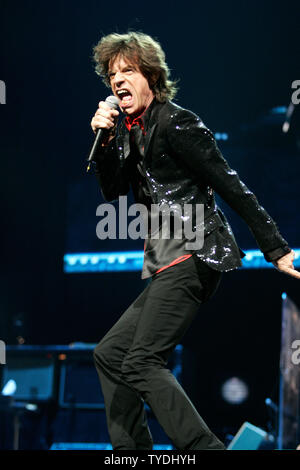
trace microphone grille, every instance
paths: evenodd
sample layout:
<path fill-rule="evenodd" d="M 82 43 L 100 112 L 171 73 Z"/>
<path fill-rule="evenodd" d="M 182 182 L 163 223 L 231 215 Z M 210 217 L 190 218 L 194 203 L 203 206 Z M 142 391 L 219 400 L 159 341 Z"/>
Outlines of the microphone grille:
<path fill-rule="evenodd" d="M 113 109 L 117 109 L 118 108 L 119 100 L 118 98 L 113 95 L 109 96 L 108 96 L 105 101 L 108 105 L 109 107 Z"/>

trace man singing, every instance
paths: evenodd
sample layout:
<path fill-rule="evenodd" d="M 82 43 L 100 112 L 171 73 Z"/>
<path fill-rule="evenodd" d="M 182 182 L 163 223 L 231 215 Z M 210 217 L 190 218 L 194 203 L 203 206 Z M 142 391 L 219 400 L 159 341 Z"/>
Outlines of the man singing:
<path fill-rule="evenodd" d="M 243 254 L 237 245 L 231 229 L 224 215 L 216 204 L 214 192 L 218 193 L 247 223 L 267 261 L 272 262 L 277 269 L 300 279 L 300 274 L 293 267 L 294 253 L 279 232 L 275 223 L 248 188 L 241 182 L 237 173 L 230 168 L 217 146 L 213 134 L 193 112 L 184 109 L 170 101 L 176 94 L 175 83 L 169 79 L 169 71 L 161 45 L 150 36 L 130 31 L 127 35 L 111 34 L 102 38 L 94 49 L 94 56 L 97 72 L 119 100 L 119 106 L 125 117 L 117 128 L 118 111 L 111 108 L 102 100 L 90 124 L 95 133 L 98 128 L 108 129 L 107 137 L 95 159 L 95 171 L 105 200 L 110 201 L 127 194 L 131 186 L 136 201 L 150 208 L 152 204 L 182 207 L 186 204 L 204 205 L 204 243 L 202 247 L 186 250 L 186 237 L 165 239 L 146 237 L 142 278 L 152 278 L 144 290 L 95 348 L 94 357 L 104 396 L 108 428 L 113 448 L 117 450 L 152 449 L 153 441 L 147 424 L 144 402 L 148 404 L 175 447 L 180 450 L 225 449 L 224 445 L 209 429 L 178 382 L 166 367 L 170 355 L 199 311 L 200 305 L 211 297 L 219 284 L 222 272 L 240 267 Z M 195 230 L 197 225 L 192 212 L 192 223 Z"/>

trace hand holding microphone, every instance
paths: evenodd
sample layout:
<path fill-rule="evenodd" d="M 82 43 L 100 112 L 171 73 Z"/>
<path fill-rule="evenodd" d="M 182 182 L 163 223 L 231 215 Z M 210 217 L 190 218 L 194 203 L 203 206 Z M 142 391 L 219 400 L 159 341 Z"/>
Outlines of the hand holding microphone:
<path fill-rule="evenodd" d="M 119 99 L 112 95 L 107 98 L 105 102 L 101 101 L 95 114 L 91 122 L 91 126 L 93 130 L 96 135 L 94 143 L 87 161 L 88 163 L 87 171 L 89 171 L 91 163 L 94 159 L 95 156 L 98 149 L 103 143 L 107 143 L 113 138 L 114 132 L 117 122 L 117 117 L 119 116 L 119 112 L 117 109 L 119 103 Z"/>

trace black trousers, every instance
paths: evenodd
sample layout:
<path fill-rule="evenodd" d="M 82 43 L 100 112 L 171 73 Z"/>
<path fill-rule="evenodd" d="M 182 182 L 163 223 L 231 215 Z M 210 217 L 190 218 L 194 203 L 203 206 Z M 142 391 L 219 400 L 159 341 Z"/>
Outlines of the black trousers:
<path fill-rule="evenodd" d="M 144 406 L 144 401 L 149 405 L 160 424 L 176 448 L 180 450 L 195 449 L 224 449 L 225 447 L 209 429 L 174 376 L 165 367 L 172 352 L 199 311 L 199 306 L 213 294 L 219 283 L 221 274 L 207 266 L 194 256 L 157 274 L 96 347 L 94 351 L 95 364 L 100 380 L 105 402 L 107 423 L 113 449 L 117 450 L 138 449 L 152 449 L 152 438 L 147 422 Z"/>

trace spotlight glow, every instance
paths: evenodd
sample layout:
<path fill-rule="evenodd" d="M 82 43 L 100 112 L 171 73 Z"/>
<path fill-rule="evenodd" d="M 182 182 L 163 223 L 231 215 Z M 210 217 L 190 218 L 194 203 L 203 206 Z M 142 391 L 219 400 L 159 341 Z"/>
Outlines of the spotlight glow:
<path fill-rule="evenodd" d="M 221 391 L 222 397 L 227 403 L 234 404 L 241 404 L 247 399 L 249 394 L 249 390 L 247 384 L 242 380 L 237 377 L 232 377 L 227 380 L 223 383 Z"/>

